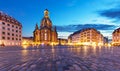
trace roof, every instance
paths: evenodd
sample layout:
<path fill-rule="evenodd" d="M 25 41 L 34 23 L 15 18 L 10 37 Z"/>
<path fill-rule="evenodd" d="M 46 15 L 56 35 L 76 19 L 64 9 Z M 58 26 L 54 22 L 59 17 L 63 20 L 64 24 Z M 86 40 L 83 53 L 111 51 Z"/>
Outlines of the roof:
<path fill-rule="evenodd" d="M 6 14 L 1 11 L 0 12 L 0 17 L 1 17 L 7 18 L 3 21 L 13 23 L 22 27 L 22 24 L 14 18 Z M 4 20 L 1 18 L 0 18 L 0 20 Z"/>
<path fill-rule="evenodd" d="M 113 34 L 119 30 L 120 30 L 120 28 L 118 28 L 114 30 L 112 34 Z"/>
<path fill-rule="evenodd" d="M 93 28 L 85 28 L 80 30 L 79 30 L 75 32 L 68 37 L 70 37 L 76 34 L 78 34 L 87 30 L 92 30 L 90 29 L 97 31 L 99 34 L 100 32 Z"/>

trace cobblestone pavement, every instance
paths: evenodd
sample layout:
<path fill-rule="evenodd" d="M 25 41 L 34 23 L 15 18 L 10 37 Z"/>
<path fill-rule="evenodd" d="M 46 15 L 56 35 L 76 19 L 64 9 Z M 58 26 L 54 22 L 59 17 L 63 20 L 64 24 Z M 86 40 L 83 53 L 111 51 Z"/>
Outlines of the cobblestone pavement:
<path fill-rule="evenodd" d="M 44 47 L 37 49 L 36 48 L 23 50 L 15 47 L 13 48 L 6 48 L 0 47 L 0 71 L 120 71 L 120 47 L 91 47 L 85 46 L 81 47 L 65 46 L 58 46 L 54 47 Z"/>

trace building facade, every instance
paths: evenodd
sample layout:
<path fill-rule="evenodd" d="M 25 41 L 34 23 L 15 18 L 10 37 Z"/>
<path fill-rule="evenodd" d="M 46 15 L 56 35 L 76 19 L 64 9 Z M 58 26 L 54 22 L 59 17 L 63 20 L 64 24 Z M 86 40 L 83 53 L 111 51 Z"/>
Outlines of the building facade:
<path fill-rule="evenodd" d="M 52 26 L 52 22 L 49 17 L 49 11 L 46 9 L 44 12 L 44 16 L 41 22 L 40 27 L 40 29 L 36 23 L 36 25 L 35 29 L 33 33 L 34 39 L 35 44 L 48 44 L 48 45 L 52 44 L 56 44 L 58 42 L 57 38 L 58 40 L 58 36 L 57 32 L 56 27 L 54 27 Z"/>
<path fill-rule="evenodd" d="M 120 28 L 119 28 L 115 30 L 114 31 L 112 34 L 112 45 L 115 46 L 120 46 Z"/>
<path fill-rule="evenodd" d="M 22 37 L 22 46 L 27 45 L 28 46 L 32 46 L 33 44 L 33 37 Z"/>
<path fill-rule="evenodd" d="M 58 41 L 59 45 L 67 45 L 68 44 L 68 40 L 67 39 L 59 38 Z"/>
<path fill-rule="evenodd" d="M 0 45 L 10 46 L 21 45 L 22 35 L 22 24 L 15 19 L 6 14 L 2 12 L 0 12 Z"/>
<path fill-rule="evenodd" d="M 103 45 L 103 41 L 104 37 L 103 36 L 100 32 L 93 28 L 85 28 L 87 29 L 83 29 L 75 32 L 68 37 L 68 41 L 70 45 L 72 42 L 73 46 L 74 44 L 77 45 Z"/>

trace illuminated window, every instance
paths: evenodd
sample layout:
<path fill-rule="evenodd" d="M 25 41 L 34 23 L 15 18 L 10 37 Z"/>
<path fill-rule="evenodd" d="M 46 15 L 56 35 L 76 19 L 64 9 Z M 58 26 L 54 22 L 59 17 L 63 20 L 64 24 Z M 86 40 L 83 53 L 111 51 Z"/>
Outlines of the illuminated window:
<path fill-rule="evenodd" d="M 48 30 L 45 30 L 45 34 L 47 31 Z"/>
<path fill-rule="evenodd" d="M 47 40 L 47 33 L 45 33 L 45 40 Z"/>

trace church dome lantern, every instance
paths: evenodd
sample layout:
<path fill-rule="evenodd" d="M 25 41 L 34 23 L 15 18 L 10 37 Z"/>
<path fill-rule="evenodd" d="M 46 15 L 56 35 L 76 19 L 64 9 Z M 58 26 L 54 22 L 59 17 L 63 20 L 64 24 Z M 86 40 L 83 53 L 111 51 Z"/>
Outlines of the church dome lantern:
<path fill-rule="evenodd" d="M 52 28 L 52 23 L 49 17 L 49 11 L 46 9 L 44 12 L 44 16 L 41 22 L 41 26 L 39 27 L 44 28 L 42 27 Z"/>
<path fill-rule="evenodd" d="M 44 12 L 44 17 L 49 17 L 49 11 L 46 9 Z"/>

